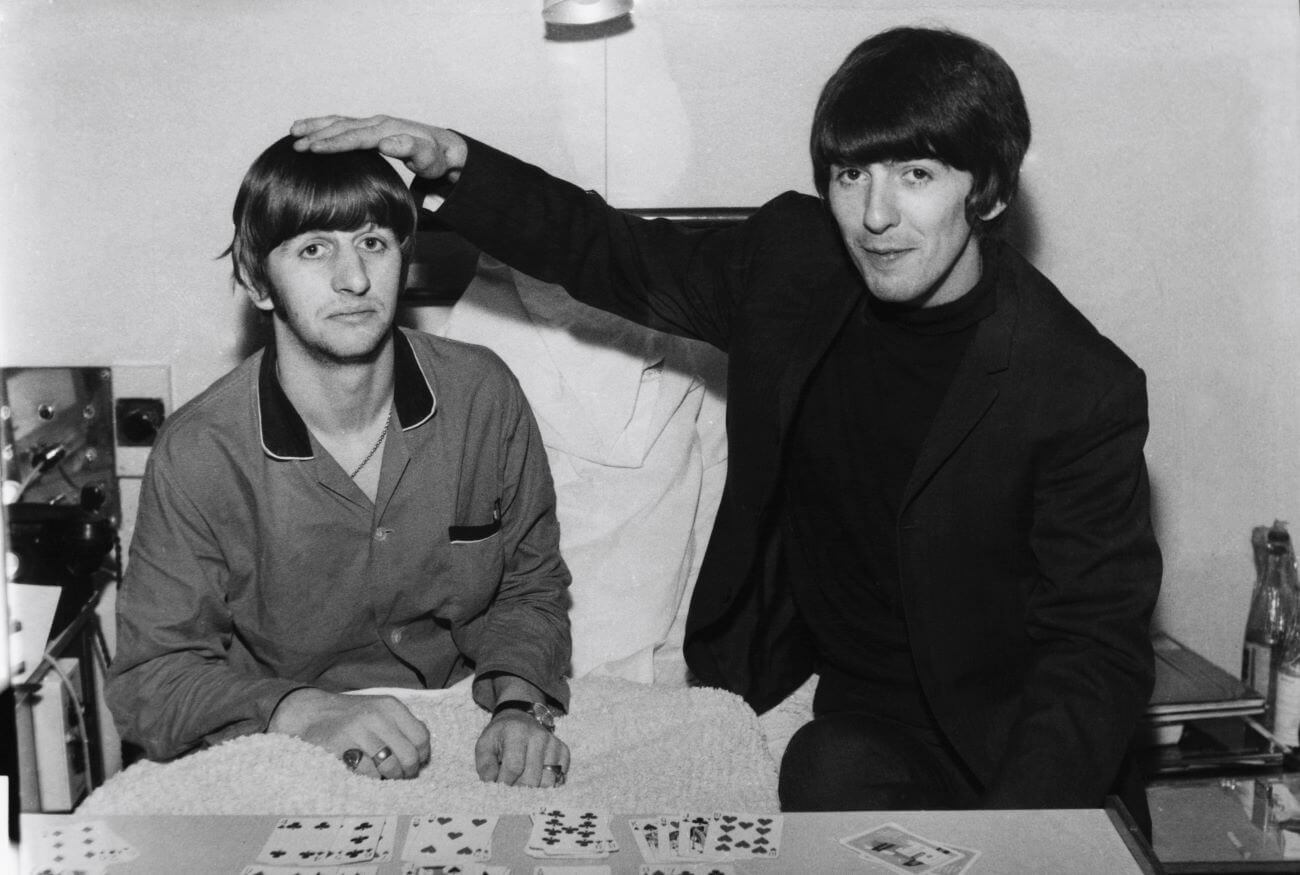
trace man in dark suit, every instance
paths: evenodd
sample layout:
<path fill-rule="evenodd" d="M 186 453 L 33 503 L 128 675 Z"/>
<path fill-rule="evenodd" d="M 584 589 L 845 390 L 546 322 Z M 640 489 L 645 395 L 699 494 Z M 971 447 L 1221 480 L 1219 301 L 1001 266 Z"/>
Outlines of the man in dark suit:
<path fill-rule="evenodd" d="M 877 34 L 854 50 L 824 88 L 811 131 L 817 198 L 787 192 L 734 229 L 697 233 L 625 216 L 587 193 L 451 131 L 386 117 L 309 119 L 294 124 L 303 150 L 377 149 L 410 167 L 439 217 L 491 254 L 586 301 L 657 329 L 706 340 L 729 354 L 727 485 L 687 620 L 686 659 L 700 682 L 740 692 L 759 712 L 778 703 L 814 671 L 820 672 L 813 719 L 792 738 L 781 768 L 784 808 L 1095 807 L 1117 789 L 1145 821 L 1145 799 L 1124 755 L 1154 680 L 1148 628 L 1162 564 L 1151 526 L 1143 446 L 1148 426 L 1144 374 L 1020 255 L 993 234 L 1015 194 L 1031 128 L 1016 76 L 991 48 L 951 31 L 905 28 Z"/>

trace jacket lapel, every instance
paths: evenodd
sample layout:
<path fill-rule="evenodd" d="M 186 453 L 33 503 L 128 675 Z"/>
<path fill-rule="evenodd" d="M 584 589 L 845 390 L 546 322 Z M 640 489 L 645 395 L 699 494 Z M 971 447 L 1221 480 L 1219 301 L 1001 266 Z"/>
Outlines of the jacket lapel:
<path fill-rule="evenodd" d="M 920 450 L 903 495 L 900 513 L 914 500 L 942 465 L 946 462 L 984 416 L 998 395 L 1000 375 L 1007 369 L 1018 310 L 1018 298 L 1008 270 L 1002 270 L 996 288 L 996 311 L 979 324 L 969 349 L 963 357 Z"/>
<path fill-rule="evenodd" d="M 777 408 L 782 439 L 788 437 L 796 409 L 806 389 L 810 374 L 824 355 L 858 300 L 865 292 L 860 278 L 845 257 L 822 262 L 818 273 L 803 276 L 799 292 L 806 296 L 807 306 L 800 324 L 790 334 L 782 351 L 786 357 L 777 386 Z"/>

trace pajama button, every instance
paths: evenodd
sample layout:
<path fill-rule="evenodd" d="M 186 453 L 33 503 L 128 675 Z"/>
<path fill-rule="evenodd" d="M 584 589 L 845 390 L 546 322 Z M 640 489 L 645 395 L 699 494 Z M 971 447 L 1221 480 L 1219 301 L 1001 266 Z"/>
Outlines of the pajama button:
<path fill-rule="evenodd" d="M 383 527 L 379 527 L 375 529 L 373 536 L 374 540 L 382 542 L 387 540 L 392 530 Z"/>
<path fill-rule="evenodd" d="M 400 643 L 404 634 L 401 629 L 395 629 L 390 634 L 390 640 L 395 645 Z"/>

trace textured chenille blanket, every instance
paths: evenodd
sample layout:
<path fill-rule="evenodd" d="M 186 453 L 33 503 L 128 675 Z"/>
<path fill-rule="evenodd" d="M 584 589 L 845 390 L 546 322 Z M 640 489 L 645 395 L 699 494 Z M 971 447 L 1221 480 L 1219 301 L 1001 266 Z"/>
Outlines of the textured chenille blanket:
<path fill-rule="evenodd" d="M 137 762 L 98 787 L 78 809 L 79 815 L 340 813 L 395 814 L 429 811 L 525 813 L 544 805 L 575 806 L 611 812 L 648 812 L 694 810 L 777 811 L 776 765 L 765 743 L 757 716 L 738 696 L 714 689 L 656 687 L 617 679 L 589 677 L 573 680 L 570 714 L 558 720 L 557 732 L 571 748 L 572 762 L 566 785 L 556 789 L 514 788 L 480 782 L 473 765 L 473 746 L 488 717 L 471 699 L 467 686 L 431 692 L 403 691 L 400 696 L 431 731 L 432 759 L 415 780 L 381 781 L 352 774 L 327 751 L 286 735 L 254 735 L 237 738 L 168 763 Z"/>

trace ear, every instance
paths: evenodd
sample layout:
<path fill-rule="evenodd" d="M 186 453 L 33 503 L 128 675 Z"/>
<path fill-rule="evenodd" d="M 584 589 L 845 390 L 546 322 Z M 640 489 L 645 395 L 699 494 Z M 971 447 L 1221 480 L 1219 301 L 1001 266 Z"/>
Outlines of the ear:
<path fill-rule="evenodd" d="M 983 222 L 987 222 L 991 221 L 1004 212 L 1007 207 L 1007 203 L 1003 201 L 998 201 L 988 210 L 979 217 Z"/>
<path fill-rule="evenodd" d="M 270 295 L 262 291 L 251 286 L 245 286 L 244 289 L 250 301 L 254 307 L 265 312 L 272 312 L 274 309 L 274 303 Z"/>

